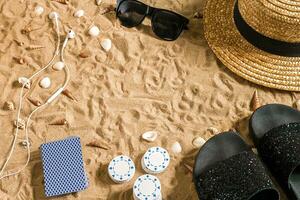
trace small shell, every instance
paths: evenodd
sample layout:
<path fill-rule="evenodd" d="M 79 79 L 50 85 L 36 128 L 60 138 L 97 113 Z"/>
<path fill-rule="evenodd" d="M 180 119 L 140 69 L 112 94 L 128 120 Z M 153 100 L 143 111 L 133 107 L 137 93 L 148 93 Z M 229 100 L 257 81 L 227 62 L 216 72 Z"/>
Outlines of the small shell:
<path fill-rule="evenodd" d="M 28 146 L 26 145 L 31 146 L 32 141 L 31 143 L 31 141 L 24 140 L 19 143 L 19 144 L 25 148 Z"/>
<path fill-rule="evenodd" d="M 78 10 L 74 13 L 74 17 L 75 17 L 79 18 L 84 16 L 85 13 L 84 10 L 80 9 L 82 10 Z"/>
<path fill-rule="evenodd" d="M 198 148 L 204 145 L 206 141 L 201 137 L 197 137 L 193 140 L 192 144 L 196 147 Z"/>
<path fill-rule="evenodd" d="M 34 105 L 37 106 L 37 107 L 42 105 L 42 103 L 38 100 L 37 100 L 27 97 L 27 98 L 29 101 L 30 102 Z"/>
<path fill-rule="evenodd" d="M 203 18 L 203 14 L 197 11 L 197 12 L 194 13 L 193 18 L 198 19 L 202 19 Z"/>
<path fill-rule="evenodd" d="M 77 100 L 71 92 L 67 89 L 66 89 L 61 93 L 66 96 L 72 100 L 77 101 Z"/>
<path fill-rule="evenodd" d="M 69 0 L 51 0 L 62 4 L 69 4 Z"/>
<path fill-rule="evenodd" d="M 57 71 L 59 71 L 63 70 L 64 66 L 65 66 L 64 63 L 65 62 L 58 61 L 60 62 L 56 62 L 53 66 L 52 68 Z"/>
<path fill-rule="evenodd" d="M 11 111 L 15 110 L 15 107 L 13 102 L 11 101 L 7 101 L 6 103 L 5 101 L 3 108 L 6 110 L 10 110 Z"/>
<path fill-rule="evenodd" d="M 96 5 L 98 5 L 99 6 L 102 2 L 102 0 L 96 0 Z"/>
<path fill-rule="evenodd" d="M 101 41 L 101 45 L 102 47 L 105 51 L 109 51 L 111 49 L 112 45 L 112 43 L 110 39 L 105 39 Z"/>
<path fill-rule="evenodd" d="M 26 85 L 24 87 L 28 89 L 30 89 L 31 84 L 29 79 L 25 77 L 19 77 L 18 79 L 18 83 L 19 82 L 21 86 Z"/>
<path fill-rule="evenodd" d="M 49 77 L 44 77 L 39 83 L 40 87 L 46 89 L 50 87 L 51 85 L 51 81 Z"/>
<path fill-rule="evenodd" d="M 31 45 L 27 47 L 26 46 L 26 50 L 35 50 L 45 48 L 45 46 L 39 45 Z"/>
<path fill-rule="evenodd" d="M 26 27 L 22 29 L 21 32 L 23 34 L 27 34 L 31 32 L 32 31 L 34 30 L 30 27 Z"/>
<path fill-rule="evenodd" d="M 182 152 L 182 148 L 179 142 L 175 142 L 171 147 L 172 152 L 176 154 L 178 154 Z"/>
<path fill-rule="evenodd" d="M 90 57 L 91 55 L 91 51 L 87 50 L 83 50 L 79 55 L 79 57 L 84 58 Z"/>
<path fill-rule="evenodd" d="M 300 110 L 300 99 L 298 99 L 297 101 L 296 99 L 295 105 L 298 110 Z"/>
<path fill-rule="evenodd" d="M 257 148 L 252 148 L 253 153 L 257 155 L 258 155 L 258 151 Z"/>
<path fill-rule="evenodd" d="M 14 121 L 14 126 L 19 129 L 25 129 L 25 121 L 21 119 L 19 119 L 17 123 L 17 120 Z"/>
<path fill-rule="evenodd" d="M 96 26 L 95 25 L 91 27 L 88 32 L 90 36 L 95 37 L 97 37 L 100 33 L 100 29 Z"/>
<path fill-rule="evenodd" d="M 206 130 L 208 131 L 212 134 L 215 135 L 219 133 L 219 130 L 217 128 L 213 127 L 210 127 Z"/>
<path fill-rule="evenodd" d="M 261 107 L 260 101 L 259 99 L 257 90 L 255 90 L 255 91 L 252 98 L 250 105 L 252 111 L 254 111 L 258 109 L 260 107 Z"/>
<path fill-rule="evenodd" d="M 18 57 L 14 57 L 14 61 L 15 60 L 20 64 L 25 64 L 26 63 L 24 58 Z"/>
<path fill-rule="evenodd" d="M 17 44 L 19 46 L 23 46 L 24 44 L 24 42 L 16 40 L 14 40 Z"/>
<path fill-rule="evenodd" d="M 112 5 L 110 5 L 110 6 L 102 8 L 100 11 L 100 14 L 103 15 L 114 11 L 115 9 L 116 8 Z"/>
<path fill-rule="evenodd" d="M 143 139 L 149 142 L 151 142 L 155 141 L 158 135 L 159 134 L 155 131 L 149 131 L 145 132 L 142 136 Z"/>
<path fill-rule="evenodd" d="M 49 124 L 50 125 L 68 125 L 68 121 L 65 119 L 61 119 L 56 121 L 55 121 Z"/>
<path fill-rule="evenodd" d="M 38 16 L 40 15 L 44 12 L 44 8 L 42 6 L 38 5 L 35 7 L 34 13 Z"/>
<path fill-rule="evenodd" d="M 193 173 L 193 166 L 192 168 L 189 164 L 183 163 L 183 166 L 191 173 Z"/>
<path fill-rule="evenodd" d="M 106 143 L 98 141 L 94 140 L 96 141 L 93 141 L 85 145 L 91 147 L 95 147 L 100 148 L 105 150 L 109 150 L 111 147 Z"/>

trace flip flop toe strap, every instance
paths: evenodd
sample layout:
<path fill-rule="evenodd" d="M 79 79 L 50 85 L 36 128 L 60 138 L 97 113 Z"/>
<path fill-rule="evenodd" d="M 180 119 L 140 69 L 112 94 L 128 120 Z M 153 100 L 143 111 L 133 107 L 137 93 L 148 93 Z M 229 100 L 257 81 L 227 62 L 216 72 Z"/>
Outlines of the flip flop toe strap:
<path fill-rule="evenodd" d="M 286 124 L 272 129 L 264 135 L 259 144 L 258 150 L 263 160 L 279 179 L 287 186 L 288 180 L 291 173 L 296 167 L 300 165 L 300 123 L 289 123 L 291 124 Z"/>
<path fill-rule="evenodd" d="M 266 174 L 265 169 L 259 160 L 256 155 L 249 151 L 245 151 L 230 158 L 224 161 L 218 163 L 208 170 L 200 175 L 198 179 L 196 179 L 196 188 L 199 196 L 201 200 L 246 200 L 261 191 L 265 190 L 269 190 L 274 196 L 278 196 L 277 192 L 268 175 Z"/>

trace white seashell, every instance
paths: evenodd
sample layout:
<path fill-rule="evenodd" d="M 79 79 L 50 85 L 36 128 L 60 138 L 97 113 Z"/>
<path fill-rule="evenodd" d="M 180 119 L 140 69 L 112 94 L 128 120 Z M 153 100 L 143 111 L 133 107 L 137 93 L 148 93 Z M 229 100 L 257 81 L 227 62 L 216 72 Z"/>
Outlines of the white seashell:
<path fill-rule="evenodd" d="M 218 134 L 219 132 L 219 130 L 217 128 L 213 127 L 209 127 L 207 130 L 214 135 Z"/>
<path fill-rule="evenodd" d="M 30 84 L 31 86 L 30 81 L 28 78 L 24 77 L 19 77 L 18 79 L 18 83 L 19 82 L 21 86 L 26 85 L 24 87 L 28 89 L 30 89 Z"/>
<path fill-rule="evenodd" d="M 151 142 L 155 141 L 158 135 L 159 134 L 155 131 L 149 131 L 145 132 L 142 136 L 143 139 L 149 142 Z"/>
<path fill-rule="evenodd" d="M 56 12 L 53 12 L 49 13 L 49 17 L 48 15 L 49 19 L 54 20 L 59 18 L 59 14 Z"/>
<path fill-rule="evenodd" d="M 89 30 L 89 32 L 88 32 L 90 36 L 95 37 L 97 37 L 100 33 L 100 29 L 96 26 L 92 26 Z"/>
<path fill-rule="evenodd" d="M 98 5 L 99 6 L 102 2 L 102 0 L 96 0 L 96 5 Z"/>
<path fill-rule="evenodd" d="M 36 6 L 34 11 L 37 16 L 38 14 L 38 16 L 42 14 L 44 12 L 44 8 L 43 7 L 38 5 L 39 6 Z"/>
<path fill-rule="evenodd" d="M 206 141 L 201 137 L 197 137 L 192 141 L 194 142 L 192 142 L 194 146 L 198 148 L 204 145 Z"/>
<path fill-rule="evenodd" d="M 105 51 L 109 51 L 111 49 L 112 45 L 112 43 L 110 39 L 105 39 L 101 41 L 101 45 L 102 47 Z"/>
<path fill-rule="evenodd" d="M 49 77 L 46 77 L 42 79 L 39 83 L 40 87 L 47 89 L 48 88 L 51 86 L 51 81 Z"/>
<path fill-rule="evenodd" d="M 85 13 L 84 10 L 80 9 L 82 10 L 78 10 L 74 13 L 74 17 L 75 17 L 79 18 L 84 16 Z"/>
<path fill-rule="evenodd" d="M 56 62 L 53 66 L 52 68 L 57 71 L 59 71 L 63 70 L 64 66 L 65 66 L 64 63 L 65 62 L 58 61 L 60 62 Z"/>
<path fill-rule="evenodd" d="M 182 149 L 182 148 L 179 142 L 175 142 L 172 146 L 171 148 L 172 152 L 176 154 L 181 153 Z"/>

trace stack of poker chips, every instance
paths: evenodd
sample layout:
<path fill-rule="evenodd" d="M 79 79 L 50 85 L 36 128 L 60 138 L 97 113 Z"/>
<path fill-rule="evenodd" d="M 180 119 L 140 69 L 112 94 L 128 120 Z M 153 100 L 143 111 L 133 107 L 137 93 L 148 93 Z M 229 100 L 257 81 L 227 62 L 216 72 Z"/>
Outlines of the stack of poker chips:
<path fill-rule="evenodd" d="M 153 147 L 148 149 L 144 155 L 141 160 L 141 164 L 143 169 L 147 174 L 141 176 L 137 178 L 134 184 L 133 189 L 133 194 L 134 200 L 161 200 L 162 198 L 161 184 L 158 178 L 154 176 L 156 174 L 162 173 L 168 166 L 170 162 L 170 157 L 166 149 L 159 147 Z M 108 167 L 108 173 L 110 177 L 114 182 L 118 183 L 122 183 L 130 181 L 133 177 L 135 172 L 135 167 L 133 161 L 128 156 L 123 155 L 115 157 L 109 164 Z M 149 175 L 153 173 L 154 175 Z"/>
<path fill-rule="evenodd" d="M 167 150 L 164 149 L 160 147 L 153 147 L 147 150 L 147 151 L 142 158 L 141 162 L 143 170 L 146 172 L 150 174 L 156 174 L 161 173 L 166 170 L 166 169 L 168 166 L 170 161 L 170 157 L 167 151 Z"/>
<path fill-rule="evenodd" d="M 119 155 L 121 156 L 118 156 L 111 161 L 108 166 L 108 172 L 110 177 L 114 182 L 118 183 L 122 183 L 130 181 L 133 177 L 135 173 L 135 167 L 134 163 L 131 158 L 128 157 L 123 155 Z"/>

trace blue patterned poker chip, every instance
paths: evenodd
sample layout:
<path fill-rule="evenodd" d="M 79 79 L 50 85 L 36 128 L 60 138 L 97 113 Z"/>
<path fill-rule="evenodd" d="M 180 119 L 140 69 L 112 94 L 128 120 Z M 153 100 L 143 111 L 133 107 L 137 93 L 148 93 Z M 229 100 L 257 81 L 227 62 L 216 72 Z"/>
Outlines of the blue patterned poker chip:
<path fill-rule="evenodd" d="M 163 172 L 168 166 L 170 162 L 170 158 L 169 154 L 166 149 L 159 147 L 151 147 L 153 148 L 149 148 L 142 158 L 142 166 L 144 170 L 148 173 L 156 174 L 159 173 Z"/>
<path fill-rule="evenodd" d="M 131 158 L 130 158 L 127 156 L 121 155 L 116 157 L 109 163 L 108 168 L 108 172 L 110 177 L 113 181 L 117 183 L 121 183 L 126 182 L 132 179 L 135 173 L 135 167 L 134 163 Z"/>
<path fill-rule="evenodd" d="M 161 200 L 162 197 L 161 192 L 161 186 L 160 182 L 158 178 L 152 175 L 148 174 L 138 177 L 134 184 L 133 189 L 133 195 L 135 200 Z"/>

